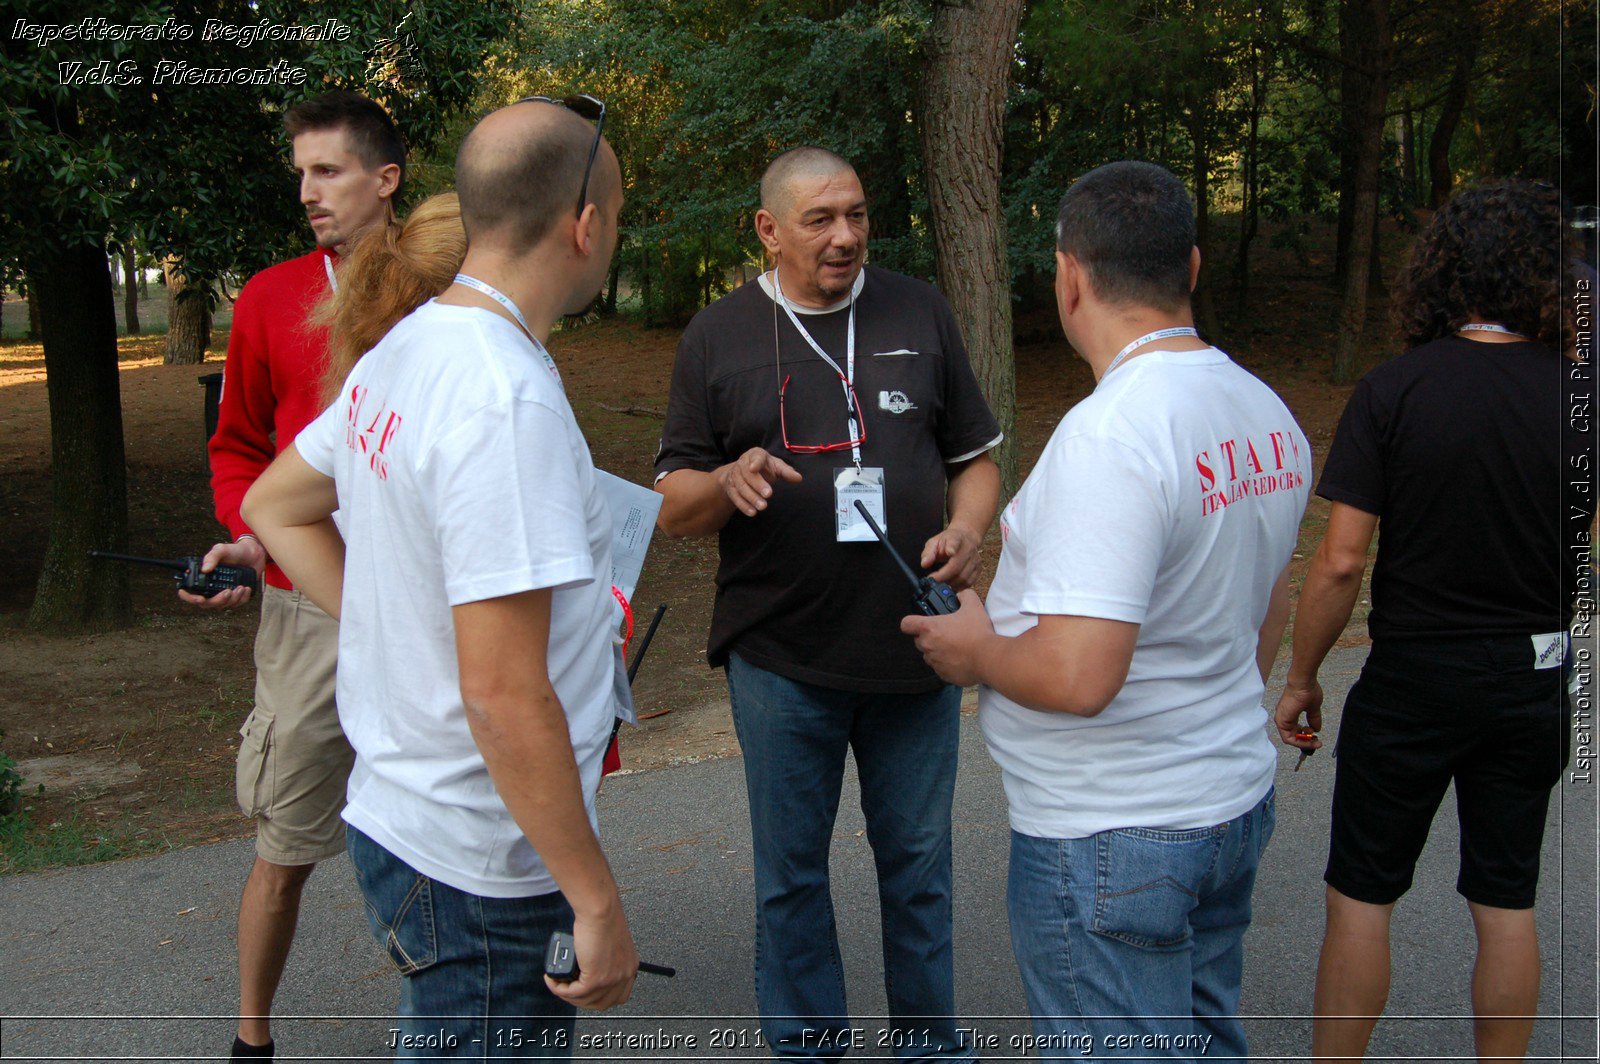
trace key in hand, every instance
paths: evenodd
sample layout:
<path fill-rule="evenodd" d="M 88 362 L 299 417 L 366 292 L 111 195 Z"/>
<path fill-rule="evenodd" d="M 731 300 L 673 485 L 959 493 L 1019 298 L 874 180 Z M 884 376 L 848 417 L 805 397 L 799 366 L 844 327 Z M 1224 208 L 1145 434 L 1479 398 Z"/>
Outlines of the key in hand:
<path fill-rule="evenodd" d="M 1299 757 L 1293 771 L 1298 772 L 1303 764 L 1315 753 L 1315 748 L 1301 748 Z M 1297 732 L 1295 738 L 1302 740 L 1310 740 L 1316 738 L 1315 733 L 1308 730 Z"/>

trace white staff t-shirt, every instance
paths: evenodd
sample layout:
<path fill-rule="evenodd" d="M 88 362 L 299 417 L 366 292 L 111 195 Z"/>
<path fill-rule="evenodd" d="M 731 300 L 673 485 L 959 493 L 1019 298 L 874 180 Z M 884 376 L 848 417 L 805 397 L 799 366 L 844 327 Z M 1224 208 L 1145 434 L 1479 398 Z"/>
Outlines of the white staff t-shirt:
<path fill-rule="evenodd" d="M 1268 387 L 1216 349 L 1145 353 L 1116 369 L 1063 419 L 1022 488 L 1002 514 L 1003 554 L 986 604 L 999 634 L 1016 637 L 1036 625 L 1038 615 L 1075 615 L 1140 624 L 1127 682 L 1109 705 L 1095 718 L 1031 710 L 985 687 L 980 694 L 980 721 L 991 753 L 1002 769 L 1014 830 L 1036 837 L 1073 838 L 1125 827 L 1184 829 L 1220 824 L 1250 810 L 1271 786 L 1275 766 L 1255 658 L 1257 637 L 1275 580 L 1291 559 L 1312 476 L 1310 447 L 1286 406 Z"/>
<path fill-rule="evenodd" d="M 552 892 L 557 885 L 499 797 L 464 716 L 451 607 L 536 589 L 554 588 L 547 671 L 564 710 L 591 821 L 603 754 L 615 714 L 609 514 L 587 446 L 547 355 L 512 323 L 488 310 L 428 303 L 403 320 L 357 363 L 337 400 L 296 438 L 295 447 L 311 466 L 336 480 L 346 549 L 337 688 L 340 721 L 356 753 L 344 819 L 418 871 L 466 892 L 492 897 L 522 897 Z"/>

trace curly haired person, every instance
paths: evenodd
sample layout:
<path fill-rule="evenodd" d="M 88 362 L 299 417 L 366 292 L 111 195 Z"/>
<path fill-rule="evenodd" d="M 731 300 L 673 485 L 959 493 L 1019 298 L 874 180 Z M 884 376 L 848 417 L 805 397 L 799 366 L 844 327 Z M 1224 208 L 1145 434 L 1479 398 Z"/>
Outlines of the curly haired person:
<path fill-rule="evenodd" d="M 1326 533 L 1309 569 L 1295 619 L 1293 656 L 1275 721 L 1285 744 L 1314 749 L 1321 740 L 1297 737 L 1303 717 L 1313 731 L 1322 726 L 1318 669 L 1353 613 L 1374 532 L 1381 526 L 1371 588 L 1371 654 L 1346 701 L 1339 729 L 1327 882 L 1327 923 L 1316 980 L 1312 1057 L 1362 1057 L 1387 998 L 1390 979 L 1389 923 L 1396 903 L 1410 888 L 1417 860 L 1448 785 L 1455 784 L 1462 847 L 1457 888 L 1469 905 L 1479 945 L 1471 992 L 1479 1058 L 1520 1058 L 1526 1053 L 1538 1000 L 1540 965 L 1533 909 L 1548 801 L 1569 753 L 1569 626 L 1594 514 L 1591 439 L 1570 413 L 1574 396 L 1593 406 L 1594 373 L 1575 345 L 1571 293 L 1592 289 L 1592 277 L 1567 280 L 1572 264 L 1559 194 L 1549 187 L 1513 180 L 1463 192 L 1438 212 L 1418 241 L 1396 302 L 1395 319 L 1410 351 L 1375 368 L 1356 387 L 1340 422 L 1317 492 L 1333 502 Z"/>

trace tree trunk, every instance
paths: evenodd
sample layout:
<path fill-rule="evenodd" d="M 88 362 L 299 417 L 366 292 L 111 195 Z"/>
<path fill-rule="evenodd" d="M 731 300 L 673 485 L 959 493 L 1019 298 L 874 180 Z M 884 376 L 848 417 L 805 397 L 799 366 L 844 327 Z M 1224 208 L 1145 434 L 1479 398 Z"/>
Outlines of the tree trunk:
<path fill-rule="evenodd" d="M 715 267 L 711 252 L 709 230 L 703 230 L 702 235 L 702 288 L 700 305 L 697 310 L 709 305 L 712 298 L 713 282 L 720 279 L 714 277 Z"/>
<path fill-rule="evenodd" d="M 204 361 L 211 328 L 211 315 L 207 284 L 191 282 L 183 272 L 181 259 L 174 256 L 167 259 L 162 265 L 168 294 L 169 317 L 164 362 L 168 365 L 197 365 Z"/>
<path fill-rule="evenodd" d="M 915 153 L 917 147 L 908 141 L 914 134 L 904 122 L 889 122 L 884 136 L 875 138 L 852 155 L 851 161 L 871 199 L 871 235 L 874 240 L 899 241 L 913 232 L 912 216 L 913 194 L 905 161 Z"/>
<path fill-rule="evenodd" d="M 651 291 L 650 248 L 641 246 L 640 259 L 636 280 L 640 295 L 645 324 L 649 326 L 654 324 L 651 297 Z"/>
<path fill-rule="evenodd" d="M 1401 114 L 1399 134 L 1400 148 L 1399 167 L 1404 193 L 1403 203 L 1407 208 L 1414 202 L 1416 185 L 1414 113 L 1409 104 Z"/>
<path fill-rule="evenodd" d="M 138 314 L 138 295 L 136 283 L 138 272 L 134 251 L 130 245 L 125 245 L 122 252 L 122 259 L 124 278 L 124 309 L 126 334 L 130 336 L 138 335 L 141 330 Z"/>
<path fill-rule="evenodd" d="M 1429 183 L 1429 204 L 1436 208 L 1444 204 L 1450 197 L 1453 181 L 1449 160 L 1450 146 L 1463 113 L 1471 87 L 1471 77 L 1477 50 L 1476 28 L 1474 24 L 1462 35 L 1461 50 L 1456 54 L 1451 76 L 1429 146 L 1428 157 Z"/>
<path fill-rule="evenodd" d="M 995 457 L 1000 466 L 1005 497 L 1013 495 L 1019 482 L 1015 437 L 1015 376 L 1006 229 L 1000 194 L 1004 107 L 1023 0 L 961 0 L 939 4 L 926 43 L 925 65 L 918 99 L 920 140 L 932 225 L 938 278 L 964 336 L 974 370 L 1005 437 Z"/>
<path fill-rule="evenodd" d="M 615 317 L 617 312 L 620 265 L 614 260 L 609 271 L 605 293 L 599 307 L 601 315 L 607 317 Z"/>
<path fill-rule="evenodd" d="M 1259 229 L 1259 129 L 1264 101 L 1264 88 L 1261 67 L 1261 51 L 1258 43 L 1253 40 L 1250 47 L 1251 91 L 1247 134 L 1243 159 L 1243 200 L 1241 212 L 1241 224 L 1236 263 L 1236 309 L 1242 315 L 1248 304 L 1250 249 Z"/>
<path fill-rule="evenodd" d="M 1209 156 L 1206 125 L 1207 104 L 1197 102 L 1189 108 L 1194 183 L 1196 242 L 1201 254 L 1201 266 L 1193 296 L 1193 304 L 1197 328 L 1208 343 L 1220 343 L 1220 329 L 1215 308 L 1212 278 L 1216 275 L 1209 263 L 1211 249 L 1209 203 Z"/>
<path fill-rule="evenodd" d="M 1360 38 L 1365 28 L 1358 24 L 1371 0 L 1341 0 L 1339 7 L 1339 36 L 1340 54 L 1347 61 L 1340 66 L 1338 206 L 1334 270 L 1335 285 L 1342 285 L 1347 281 L 1351 262 L 1357 174 L 1361 162 L 1358 151 L 1371 83 L 1370 73 L 1358 68 L 1362 50 Z"/>
<path fill-rule="evenodd" d="M 1374 209 L 1369 250 L 1368 283 L 1369 294 L 1381 294 L 1386 291 L 1382 265 L 1381 228 L 1381 190 Z"/>
<path fill-rule="evenodd" d="M 1379 180 L 1392 45 L 1388 0 L 1347 0 L 1341 5 L 1342 39 L 1349 45 L 1344 57 L 1354 67 L 1371 75 L 1361 93 L 1364 105 L 1352 147 L 1350 234 L 1332 369 L 1334 383 L 1347 383 L 1354 379 L 1355 366 L 1366 317 L 1372 241 L 1377 221 Z"/>
<path fill-rule="evenodd" d="M 30 291 L 37 294 L 42 330 L 51 426 L 51 534 L 28 621 L 30 628 L 53 631 L 83 631 L 125 626 L 133 619 L 126 568 L 89 559 L 89 549 L 126 550 L 127 530 L 126 468 L 120 401 L 115 313 L 107 260 L 102 248 L 85 243 L 41 258 L 39 270 L 30 273 Z"/>
<path fill-rule="evenodd" d="M 42 328 L 41 317 L 36 285 L 30 276 L 26 295 L 28 308 L 28 324 L 26 338 L 31 341 L 39 340 L 42 335 Z"/>

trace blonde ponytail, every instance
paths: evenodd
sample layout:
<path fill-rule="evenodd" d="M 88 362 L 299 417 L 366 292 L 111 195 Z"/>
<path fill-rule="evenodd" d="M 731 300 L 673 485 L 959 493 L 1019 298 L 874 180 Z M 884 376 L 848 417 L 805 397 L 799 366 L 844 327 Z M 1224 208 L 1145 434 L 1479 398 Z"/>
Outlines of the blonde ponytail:
<path fill-rule="evenodd" d="M 354 364 L 405 316 L 450 285 L 466 254 L 466 239 L 455 192 L 434 195 L 416 206 L 403 221 L 390 220 L 367 231 L 355 241 L 347 260 L 338 269 L 338 289 L 321 304 L 313 316 L 314 323 L 329 327 L 329 361 L 322 381 L 323 403 L 333 402 Z"/>

